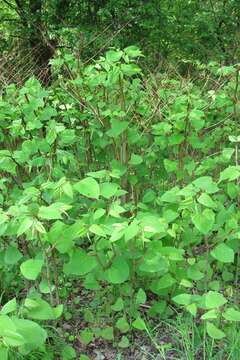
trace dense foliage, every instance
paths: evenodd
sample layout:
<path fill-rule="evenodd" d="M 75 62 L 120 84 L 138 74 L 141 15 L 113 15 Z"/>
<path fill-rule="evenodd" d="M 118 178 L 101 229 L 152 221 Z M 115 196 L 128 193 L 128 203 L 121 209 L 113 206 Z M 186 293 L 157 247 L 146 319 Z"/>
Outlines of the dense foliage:
<path fill-rule="evenodd" d="M 54 332 L 47 320 L 61 328 L 62 318 L 68 319 L 73 302 L 79 305 L 81 322 L 80 341 L 87 345 L 97 338 L 113 341 L 120 348 L 127 348 L 130 343 L 129 333 L 134 329 L 150 334 L 151 321 L 174 317 L 173 307 L 188 313 L 199 322 L 201 333 L 213 339 L 213 352 L 219 341 L 223 347 L 231 341 L 233 355 L 239 349 L 236 322 L 240 320 L 239 301 L 239 186 L 240 166 L 238 162 L 238 117 L 239 111 L 238 66 L 219 67 L 214 63 L 199 68 L 199 77 L 194 82 L 163 75 L 152 78 L 143 77 L 136 60 L 142 55 L 138 48 L 131 46 L 122 50 L 111 49 L 95 63 L 83 67 L 71 54 L 52 60 L 55 84 L 45 90 L 37 79 L 31 77 L 20 90 L 14 84 L 6 87 L 0 103 L 1 125 L 0 169 L 1 173 L 1 260 L 2 306 L 0 318 L 1 359 L 6 359 L 18 347 L 18 356 L 32 354 L 42 359 L 54 359 L 59 352 L 62 359 L 77 358 L 74 349 L 63 344 L 53 351 L 44 351 L 46 339 L 53 344 Z M 91 302 L 79 296 L 82 292 L 91 296 Z"/>
<path fill-rule="evenodd" d="M 40 65 L 45 63 L 50 58 L 57 47 L 65 50 L 69 48 L 78 52 L 81 57 L 87 59 L 100 51 L 104 47 L 111 45 L 122 48 L 134 44 L 145 49 L 146 61 L 151 68 L 170 60 L 181 63 L 185 60 L 199 60 L 203 62 L 210 60 L 217 60 L 229 63 L 236 63 L 239 56 L 240 26 L 240 9 L 238 0 L 208 0 L 204 1 L 192 0 L 161 0 L 121 0 L 117 1 L 95 0 L 80 1 L 72 0 L 3 0 L 3 5 L 0 16 L 1 20 L 1 48 L 6 49 L 21 41 L 27 50 L 38 48 L 36 60 Z"/>
<path fill-rule="evenodd" d="M 240 8 L 238 0 L 175 1 L 163 0 L 76 1 L 72 0 L 2 0 L 0 12 L 0 212 L 0 360 L 30 359 L 63 360 L 75 359 L 86 360 L 160 359 L 173 360 L 240 360 L 239 306 L 240 220 L 240 180 L 239 134 L 240 101 L 239 72 Z"/>

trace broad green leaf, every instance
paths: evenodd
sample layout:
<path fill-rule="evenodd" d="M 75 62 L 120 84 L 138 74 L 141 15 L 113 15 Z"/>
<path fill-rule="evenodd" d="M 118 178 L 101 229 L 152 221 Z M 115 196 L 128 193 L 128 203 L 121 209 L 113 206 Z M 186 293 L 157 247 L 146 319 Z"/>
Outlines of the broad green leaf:
<path fill-rule="evenodd" d="M 111 232 L 110 242 L 115 242 L 122 238 L 124 234 L 125 230 L 125 224 L 123 223 L 119 223 L 121 224 L 114 224 L 114 227 L 112 233 Z"/>
<path fill-rule="evenodd" d="M 123 283 L 128 280 L 129 276 L 129 266 L 128 264 L 123 257 L 119 256 L 118 256 L 114 258 L 112 263 L 110 267 L 106 272 L 106 278 L 109 283 L 115 284 L 119 284 Z"/>
<path fill-rule="evenodd" d="M 93 215 L 94 219 L 95 220 L 99 219 L 105 214 L 105 210 L 101 208 L 97 209 L 94 213 L 94 217 Z"/>
<path fill-rule="evenodd" d="M 224 319 L 225 319 L 229 321 L 240 321 L 240 311 L 238 311 L 231 307 L 232 308 L 228 308 L 223 314 Z"/>
<path fill-rule="evenodd" d="M 28 217 L 24 219 L 21 223 L 18 229 L 17 235 L 18 237 L 29 230 L 32 226 L 34 222 L 33 218 L 30 218 Z"/>
<path fill-rule="evenodd" d="M 216 319 L 218 318 L 218 314 L 216 310 L 217 309 L 213 309 L 206 312 L 206 313 L 201 316 L 202 321 L 203 320 Z"/>
<path fill-rule="evenodd" d="M 57 203 L 54 203 L 48 206 L 41 206 L 39 209 L 38 216 L 43 219 L 48 220 L 60 219 L 62 218 L 62 214 L 64 213 L 71 208 L 71 206 L 63 203 Z"/>
<path fill-rule="evenodd" d="M 116 312 L 118 312 L 122 310 L 123 310 L 124 306 L 124 303 L 122 298 L 118 298 L 115 303 L 111 306 L 111 309 Z"/>
<path fill-rule="evenodd" d="M 225 337 L 225 334 L 213 324 L 209 322 L 207 322 L 206 327 L 208 335 L 212 338 L 218 340 L 223 339 L 221 338 Z"/>
<path fill-rule="evenodd" d="M 205 123 L 204 116 L 204 112 L 200 110 L 196 109 L 193 109 L 189 114 L 189 119 L 191 123 L 193 126 L 197 131 L 202 129 L 203 128 Z"/>
<path fill-rule="evenodd" d="M 95 234 L 96 235 L 103 237 L 107 236 L 106 235 L 106 234 L 105 230 L 104 230 L 102 225 L 100 225 L 94 224 L 90 226 L 89 231 Z"/>
<path fill-rule="evenodd" d="M 13 299 L 7 302 L 2 308 L 0 312 L 1 315 L 6 315 L 12 312 L 16 311 L 17 307 L 16 298 L 13 298 Z"/>
<path fill-rule="evenodd" d="M 137 223 L 133 221 L 125 230 L 124 233 L 126 243 L 127 242 L 133 238 L 138 234 L 140 229 Z"/>
<path fill-rule="evenodd" d="M 55 308 L 54 308 L 44 300 L 40 298 L 36 299 L 32 299 L 28 298 L 25 301 L 24 305 L 27 311 L 27 316 L 32 319 L 41 320 L 53 320 L 58 318 L 61 314 L 62 309 L 62 305 Z"/>
<path fill-rule="evenodd" d="M 158 217 L 154 215 L 145 215 L 141 220 L 141 224 L 143 228 L 144 232 L 153 234 L 158 233 L 166 234 L 168 226 L 168 225 L 165 219 L 163 218 Z"/>
<path fill-rule="evenodd" d="M 209 194 L 217 193 L 215 192 L 219 191 L 219 189 L 217 185 L 212 179 L 210 176 L 203 176 L 205 177 L 201 177 L 193 181 L 193 184 L 198 188 L 204 191 Z"/>
<path fill-rule="evenodd" d="M 203 195 L 202 193 L 198 199 L 197 199 L 199 203 L 207 207 L 214 209 L 216 209 L 217 205 L 216 204 L 212 199 L 207 193 L 203 193 Z"/>
<path fill-rule="evenodd" d="M 100 194 L 100 188 L 98 183 L 94 178 L 88 177 L 80 181 L 74 185 L 74 189 L 82 195 L 90 198 L 97 199 L 99 198 Z"/>
<path fill-rule="evenodd" d="M 210 209 L 206 209 L 201 213 L 196 213 L 196 214 L 192 216 L 192 220 L 195 226 L 202 234 L 206 235 L 212 231 L 215 221 L 215 216 L 214 212 Z"/>
<path fill-rule="evenodd" d="M 147 330 L 146 324 L 145 324 L 144 320 L 139 317 L 133 321 L 132 325 L 135 329 L 140 330 Z"/>
<path fill-rule="evenodd" d="M 131 45 L 124 49 L 124 53 L 130 57 L 131 58 L 133 58 L 143 56 L 142 52 L 141 51 L 137 46 Z"/>
<path fill-rule="evenodd" d="M 218 245 L 211 251 L 211 255 L 217 260 L 224 263 L 233 263 L 234 261 L 234 251 L 228 246 L 224 243 L 222 243 Z"/>
<path fill-rule="evenodd" d="M 167 271 L 169 267 L 169 263 L 166 258 L 162 256 L 159 254 L 155 254 L 149 253 L 144 257 L 142 261 L 139 265 L 139 270 L 147 273 L 166 272 L 168 272 Z"/>
<path fill-rule="evenodd" d="M 22 257 L 22 255 L 20 251 L 15 246 L 9 245 L 6 251 L 5 250 L 4 261 L 7 265 L 15 265 Z"/>
<path fill-rule="evenodd" d="M 110 62 L 118 62 L 121 58 L 123 54 L 123 52 L 119 50 L 110 50 L 106 52 L 106 60 Z"/>
<path fill-rule="evenodd" d="M 111 120 L 111 129 L 107 131 L 108 136 L 110 136 L 116 138 L 124 132 L 127 128 L 129 124 L 127 121 L 115 119 L 113 120 Z"/>
<path fill-rule="evenodd" d="M 206 308 L 211 309 L 217 308 L 223 306 L 227 301 L 224 296 L 220 293 L 218 292 L 210 291 L 206 294 L 205 298 L 205 302 Z"/>
<path fill-rule="evenodd" d="M 68 263 L 64 265 L 63 269 L 66 275 L 76 275 L 80 276 L 85 275 L 90 272 L 97 266 L 97 262 L 94 256 L 91 256 L 81 249 L 75 249 Z"/>
<path fill-rule="evenodd" d="M 130 159 L 128 163 L 131 165 L 136 166 L 136 165 L 140 165 L 143 161 L 143 160 L 142 156 L 141 156 L 137 154 L 132 154 Z"/>
<path fill-rule="evenodd" d="M 226 181 L 224 180 L 232 181 L 240 177 L 240 166 L 230 166 L 224 170 L 220 173 L 219 182 Z"/>
<path fill-rule="evenodd" d="M 192 296 L 190 294 L 185 293 L 177 295 L 171 299 L 176 303 L 180 305 L 185 305 L 185 306 L 190 304 L 192 299 Z"/>
<path fill-rule="evenodd" d="M 16 327 L 17 332 L 22 336 L 27 344 L 31 344 L 36 346 L 40 346 L 44 344 L 47 338 L 47 332 L 38 324 L 30 320 L 13 318 L 13 322 Z"/>
<path fill-rule="evenodd" d="M 87 176 L 99 179 L 105 178 L 107 176 L 108 172 L 105 170 L 98 170 L 100 171 L 90 172 L 89 172 L 86 174 Z"/>
<path fill-rule="evenodd" d="M 118 319 L 116 323 L 116 327 L 120 330 L 121 333 L 125 333 L 129 331 L 130 327 L 125 317 L 122 317 Z"/>
<path fill-rule="evenodd" d="M 197 313 L 197 307 L 195 303 L 191 303 L 193 304 L 186 305 L 186 309 L 192 316 L 196 317 Z"/>
<path fill-rule="evenodd" d="M 120 342 L 118 342 L 118 347 L 124 349 L 128 348 L 130 345 L 130 343 L 127 337 L 126 336 L 122 336 Z"/>
<path fill-rule="evenodd" d="M 69 345 L 65 345 L 61 353 L 61 359 L 64 360 L 69 360 L 76 359 L 76 352 L 74 348 L 73 347 Z"/>
<path fill-rule="evenodd" d="M 92 342 L 92 341 L 94 337 L 94 336 L 93 332 L 87 329 L 80 331 L 80 338 L 81 342 L 85 345 L 87 345 Z"/>
<path fill-rule="evenodd" d="M 140 288 L 137 293 L 136 295 L 136 299 L 135 301 L 136 305 L 144 304 L 146 302 L 147 298 L 145 291 L 141 288 Z"/>
<path fill-rule="evenodd" d="M 124 75 L 129 76 L 131 76 L 141 73 L 141 71 L 140 67 L 133 63 L 129 63 L 131 64 L 121 64 L 121 69 L 124 74 Z"/>
<path fill-rule="evenodd" d="M 167 159 L 164 159 L 164 166 L 165 168 L 168 173 L 175 172 L 178 170 L 178 162 L 176 161 L 171 160 Z"/>
<path fill-rule="evenodd" d="M 100 185 L 100 190 L 101 196 L 102 196 L 107 199 L 109 199 L 116 194 L 119 187 L 119 185 L 115 183 L 107 182 L 105 182 Z"/>
<path fill-rule="evenodd" d="M 42 269 L 43 264 L 43 260 L 33 259 L 29 259 L 22 263 L 20 267 L 21 272 L 24 277 L 29 280 L 36 280 Z"/>
<path fill-rule="evenodd" d="M 6 330 L 4 336 L 3 335 L 4 343 L 7 345 L 12 347 L 16 347 L 24 345 L 26 342 L 23 336 L 17 332 L 15 331 L 10 330 Z"/>
<path fill-rule="evenodd" d="M 69 183 L 71 182 L 66 182 L 63 186 L 62 188 L 64 193 L 70 198 L 72 199 L 73 197 L 73 189 L 71 184 Z"/>
<path fill-rule="evenodd" d="M 172 275 L 168 273 L 164 275 L 163 274 L 163 278 L 162 276 L 158 281 L 157 279 L 156 285 L 158 289 L 158 290 L 163 289 L 169 288 L 170 287 L 176 283 L 176 280 L 171 276 Z"/>
<path fill-rule="evenodd" d="M 103 339 L 108 340 L 113 340 L 114 338 L 113 328 L 111 327 L 106 327 L 106 328 L 101 330 L 100 335 Z"/>

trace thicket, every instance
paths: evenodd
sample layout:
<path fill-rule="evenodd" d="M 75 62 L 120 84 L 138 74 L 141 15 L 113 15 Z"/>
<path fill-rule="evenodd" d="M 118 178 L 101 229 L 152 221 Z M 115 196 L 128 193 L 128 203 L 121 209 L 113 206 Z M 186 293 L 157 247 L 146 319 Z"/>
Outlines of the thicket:
<path fill-rule="evenodd" d="M 214 61 L 205 66 L 195 62 L 196 78 L 187 79 L 174 72 L 145 76 L 138 64 L 142 54 L 136 46 L 129 46 L 123 50 L 111 49 L 97 61 L 84 66 L 73 54 L 66 54 L 51 61 L 54 82 L 45 89 L 36 78 L 30 78 L 21 89 L 12 84 L 4 88 L 0 101 L 0 181 L 1 195 L 0 229 L 1 241 L 0 262 L 1 270 L 0 360 L 21 358 L 57 359 L 74 359 L 81 355 L 66 343 L 76 340 L 71 331 L 65 339 L 62 330 L 63 319 L 77 316 L 80 329 L 77 339 L 87 346 L 97 339 L 104 339 L 120 349 L 131 347 L 132 331 L 141 331 L 150 337 L 163 359 L 163 349 L 151 332 L 151 326 L 163 320 L 174 319 L 177 312 L 184 312 L 197 323 L 202 344 L 197 351 L 201 359 L 213 358 L 220 348 L 222 358 L 239 359 L 239 336 L 237 324 L 240 320 L 239 299 L 239 182 L 240 176 L 239 153 L 239 64 L 219 67 Z M 204 347 L 206 337 L 211 339 L 210 354 Z M 88 358 L 82 354 L 80 359 Z M 77 309 L 71 314 L 75 305 Z"/>

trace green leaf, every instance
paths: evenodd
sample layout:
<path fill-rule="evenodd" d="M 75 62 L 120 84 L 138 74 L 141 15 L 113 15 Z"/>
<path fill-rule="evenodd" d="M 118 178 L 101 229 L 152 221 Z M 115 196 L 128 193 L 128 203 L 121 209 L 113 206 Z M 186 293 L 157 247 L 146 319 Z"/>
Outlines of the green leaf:
<path fill-rule="evenodd" d="M 29 230 L 32 226 L 34 222 L 32 217 L 31 219 L 28 217 L 24 219 L 21 223 L 18 229 L 17 233 L 17 237 L 18 237 Z"/>
<path fill-rule="evenodd" d="M 176 303 L 180 305 L 185 305 L 185 306 L 190 304 L 192 299 L 192 295 L 185 293 L 181 294 L 180 294 L 172 298 L 172 300 Z"/>
<path fill-rule="evenodd" d="M 222 244 L 217 245 L 210 253 L 215 259 L 223 263 L 233 263 L 234 261 L 234 253 L 233 249 L 228 246 L 224 243 L 220 243 Z"/>
<path fill-rule="evenodd" d="M 20 267 L 21 272 L 24 277 L 29 280 L 36 280 L 42 269 L 43 264 L 43 260 L 33 259 L 29 259 L 22 263 Z"/>
<path fill-rule="evenodd" d="M 123 52 L 119 50 L 110 50 L 106 52 L 106 60 L 110 62 L 118 62 L 121 58 L 123 54 Z"/>
<path fill-rule="evenodd" d="M 125 333 L 129 331 L 130 327 L 125 317 L 122 317 L 118 319 L 116 323 L 116 327 L 122 332 L 120 333 Z"/>
<path fill-rule="evenodd" d="M 97 199 L 99 198 L 100 194 L 100 188 L 98 182 L 93 178 L 89 177 L 80 181 L 74 185 L 74 189 L 82 195 L 90 198 Z"/>
<path fill-rule="evenodd" d="M 7 302 L 2 308 L 0 312 L 1 315 L 6 315 L 12 312 L 16 311 L 17 307 L 16 298 L 13 298 L 13 299 Z"/>
<path fill-rule="evenodd" d="M 94 217 L 93 215 L 94 219 L 95 220 L 96 220 L 100 218 L 105 214 L 105 210 L 101 208 L 97 209 L 94 213 Z"/>
<path fill-rule="evenodd" d="M 200 110 L 196 109 L 194 109 L 190 112 L 189 117 L 189 119 L 191 123 L 193 126 L 197 131 L 202 129 L 204 127 L 205 123 L 204 116 L 204 112 Z"/>
<path fill-rule="evenodd" d="M 115 183 L 114 183 L 105 182 L 101 184 L 100 189 L 101 196 L 106 197 L 104 198 L 109 199 L 116 194 L 119 187 L 119 185 Z"/>
<path fill-rule="evenodd" d="M 208 335 L 212 338 L 218 340 L 223 339 L 221 338 L 225 337 L 225 334 L 213 324 L 209 322 L 207 322 L 206 327 Z"/>
<path fill-rule="evenodd" d="M 103 228 L 103 226 L 95 224 L 94 224 L 90 226 L 89 231 L 101 237 L 106 237 L 106 233 Z"/>
<path fill-rule="evenodd" d="M 229 166 L 229 167 L 222 171 L 220 174 L 219 182 L 225 181 L 226 180 L 231 181 L 235 180 L 240 177 L 240 167 L 238 166 Z"/>
<path fill-rule="evenodd" d="M 61 315 L 63 307 L 60 305 L 55 308 L 54 308 L 44 300 L 40 298 L 35 299 L 27 298 L 24 303 L 24 307 L 26 308 L 27 312 L 27 316 L 33 319 L 40 320 L 52 320 L 56 319 Z"/>
<path fill-rule="evenodd" d="M 119 284 L 123 283 L 128 280 L 129 276 L 129 266 L 128 264 L 123 257 L 119 256 L 118 256 L 114 258 L 111 266 L 110 267 L 106 272 L 106 278 L 109 283 L 115 284 Z"/>
<path fill-rule="evenodd" d="M 143 262 L 139 264 L 139 270 L 147 273 L 164 272 L 166 272 L 167 271 L 169 267 L 169 263 L 166 258 L 162 256 L 159 254 L 154 254 L 150 253 L 143 258 Z"/>
<path fill-rule="evenodd" d="M 218 318 L 218 314 L 216 310 L 217 309 L 213 309 L 208 311 L 200 317 L 202 318 L 200 319 L 205 320 L 216 319 Z"/>
<path fill-rule="evenodd" d="M 100 288 L 100 286 L 94 275 L 91 273 L 90 273 L 85 276 L 83 285 L 86 289 L 91 290 L 99 290 Z"/>
<path fill-rule="evenodd" d="M 144 320 L 139 317 L 133 321 L 132 325 L 135 329 L 140 330 L 147 330 L 146 324 L 145 324 Z"/>
<path fill-rule="evenodd" d="M 186 309 L 191 315 L 195 317 L 197 314 L 197 307 L 195 303 L 191 303 L 193 304 L 186 305 Z"/>
<path fill-rule="evenodd" d="M 124 74 L 124 75 L 129 76 L 131 76 L 141 73 L 141 71 L 140 67 L 133 63 L 129 64 L 121 64 L 121 69 Z"/>
<path fill-rule="evenodd" d="M 10 346 L 12 347 L 16 347 L 24 345 L 26 342 L 22 335 L 15 331 L 10 330 L 6 330 L 4 335 L 3 337 L 5 344 Z"/>
<path fill-rule="evenodd" d="M 124 233 L 125 237 L 125 241 L 127 242 L 133 238 L 138 234 L 140 229 L 137 223 L 133 221 L 125 230 Z"/>
<path fill-rule="evenodd" d="M 76 359 L 76 353 L 75 349 L 71 346 L 67 345 L 65 345 L 61 353 L 61 359 L 64 360 L 69 360 Z"/>
<path fill-rule="evenodd" d="M 124 303 L 122 298 L 118 298 L 115 303 L 111 306 L 111 309 L 116 312 L 118 312 L 122 310 L 123 310 L 124 306 Z"/>
<path fill-rule="evenodd" d="M 71 206 L 63 203 L 57 203 L 59 202 L 52 204 L 49 206 L 41 206 L 39 209 L 38 216 L 43 219 L 50 220 L 57 219 L 61 219 L 62 217 L 62 213 L 64 213 L 71 208 Z"/>
<path fill-rule="evenodd" d="M 140 288 L 137 293 L 136 295 L 136 299 L 135 301 L 136 305 L 144 304 L 146 302 L 147 298 L 145 291 L 141 288 Z"/>
<path fill-rule="evenodd" d="M 89 255 L 84 251 L 81 249 L 75 249 L 71 257 L 69 262 L 66 264 L 65 263 L 63 269 L 66 275 L 78 275 L 80 276 L 85 275 L 90 272 L 97 266 L 97 262 L 95 258 L 95 257 Z"/>
<path fill-rule="evenodd" d="M 142 52 L 141 51 L 137 46 L 131 45 L 124 49 L 124 53 L 130 57 L 133 58 L 143 56 Z"/>
<path fill-rule="evenodd" d="M 225 319 L 229 321 L 240 321 L 240 311 L 238 311 L 233 308 L 228 308 L 223 314 L 224 319 Z"/>
<path fill-rule="evenodd" d="M 111 327 L 106 327 L 106 328 L 101 330 L 100 335 L 103 339 L 108 340 L 113 340 L 114 338 L 113 328 Z"/>
<path fill-rule="evenodd" d="M 143 162 L 143 160 L 142 156 L 141 156 L 137 154 L 132 154 L 131 157 L 130 161 L 129 159 L 129 164 L 134 166 L 139 165 Z"/>
<path fill-rule="evenodd" d="M 216 204 L 208 194 L 204 193 L 203 194 L 202 193 L 198 199 L 197 199 L 199 203 L 207 207 L 214 209 L 216 209 L 217 205 Z"/>
<path fill-rule="evenodd" d="M 122 336 L 122 337 L 119 343 L 118 342 L 118 347 L 122 348 L 123 349 L 128 348 L 130 344 L 130 343 L 127 337 L 126 336 Z"/>
<path fill-rule="evenodd" d="M 210 209 L 206 209 L 201 213 L 196 213 L 193 217 L 192 215 L 192 220 L 195 226 L 202 234 L 206 235 L 212 231 L 215 221 L 215 216 L 214 212 Z"/>
<path fill-rule="evenodd" d="M 158 290 L 165 289 L 170 287 L 176 283 L 176 280 L 171 276 L 172 275 L 168 273 L 164 275 L 163 274 L 163 278 L 162 276 L 159 280 L 158 279 L 156 285 Z"/>
<path fill-rule="evenodd" d="M 47 338 L 47 332 L 38 324 L 30 320 L 13 318 L 13 322 L 16 327 L 17 332 L 22 336 L 27 344 L 35 345 L 40 346 L 44 344 Z"/>
<path fill-rule="evenodd" d="M 22 255 L 20 251 L 14 246 L 10 245 L 5 252 L 4 258 L 4 262 L 8 265 L 15 265 L 22 257 Z"/>
<path fill-rule="evenodd" d="M 217 193 L 215 192 L 219 191 L 219 189 L 217 185 L 212 179 L 210 176 L 203 176 L 205 177 L 201 177 L 193 181 L 193 184 L 198 188 L 203 191 L 204 191 L 209 194 Z"/>
<path fill-rule="evenodd" d="M 205 302 L 206 308 L 211 309 L 220 307 L 224 305 L 227 301 L 224 296 L 220 293 L 212 291 L 210 291 L 206 294 L 205 298 Z"/>
<path fill-rule="evenodd" d="M 73 197 L 73 189 L 71 184 L 69 183 L 71 182 L 66 182 L 63 186 L 62 188 L 64 193 L 70 198 L 72 199 Z"/>
<path fill-rule="evenodd" d="M 107 131 L 107 135 L 111 137 L 117 138 L 119 136 L 128 128 L 129 123 L 126 121 L 114 119 L 115 120 L 111 120 L 111 129 Z"/>
<path fill-rule="evenodd" d="M 83 344 L 87 345 L 92 342 L 92 341 L 94 337 L 94 335 L 92 331 L 85 329 L 87 330 L 82 330 L 80 333 L 80 339 Z"/>

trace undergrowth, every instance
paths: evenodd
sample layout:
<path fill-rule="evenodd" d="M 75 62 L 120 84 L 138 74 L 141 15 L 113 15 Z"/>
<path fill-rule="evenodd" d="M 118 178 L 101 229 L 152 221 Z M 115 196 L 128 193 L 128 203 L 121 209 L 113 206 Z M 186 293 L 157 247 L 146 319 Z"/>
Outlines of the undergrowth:
<path fill-rule="evenodd" d="M 84 359 L 93 358 L 93 349 L 106 344 L 114 349 L 116 358 L 127 355 L 141 343 L 138 336 L 149 344 L 148 350 L 139 349 L 155 359 L 239 359 L 239 336 L 237 324 L 240 320 L 239 301 L 239 104 L 239 65 L 221 67 L 214 62 L 207 65 L 193 64 L 198 75 L 195 79 L 182 78 L 178 73 L 145 75 L 137 64 L 142 54 L 138 48 L 131 46 L 123 50 L 110 49 L 105 56 L 89 65 L 83 65 L 70 53 L 51 61 L 55 79 L 48 88 L 43 88 L 37 79 L 31 77 L 21 89 L 11 84 L 4 89 L 0 102 L 0 173 L 1 202 L 0 223 L 1 249 L 0 256 L 1 276 L 0 359 Z"/>

